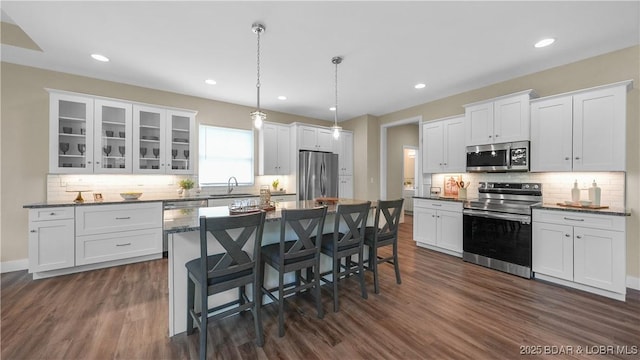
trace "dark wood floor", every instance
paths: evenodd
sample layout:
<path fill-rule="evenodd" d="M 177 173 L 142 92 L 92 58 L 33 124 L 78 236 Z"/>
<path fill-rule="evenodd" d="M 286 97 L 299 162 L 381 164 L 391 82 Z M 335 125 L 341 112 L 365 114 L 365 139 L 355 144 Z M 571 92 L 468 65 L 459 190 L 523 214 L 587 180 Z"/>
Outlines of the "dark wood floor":
<path fill-rule="evenodd" d="M 484 359 L 513 359 L 528 351 L 553 353 L 563 351 L 569 353 L 555 358 L 639 358 L 640 334 L 640 292 L 631 290 L 625 303 L 537 281 L 523 279 L 463 262 L 456 258 L 416 247 L 412 239 L 411 216 L 401 228 L 400 249 L 402 285 L 396 285 L 391 265 L 381 270 L 381 294 L 373 295 L 372 278 L 368 273 L 369 300 L 362 299 L 355 278 L 342 282 L 340 293 L 341 311 L 333 314 L 329 293 L 323 293 L 325 319 L 317 320 L 312 299 L 304 295 L 290 300 L 287 307 L 285 338 L 278 338 L 275 306 L 267 305 L 264 312 L 265 344 L 263 348 L 255 347 L 252 317 L 246 313 L 209 326 L 210 358 L 233 359 Z M 35 281 L 24 271 L 1 275 L 1 359 L 184 359 L 197 357 L 197 335 L 167 337 L 167 259 Z M 616 354 L 626 350 L 627 356 Z"/>

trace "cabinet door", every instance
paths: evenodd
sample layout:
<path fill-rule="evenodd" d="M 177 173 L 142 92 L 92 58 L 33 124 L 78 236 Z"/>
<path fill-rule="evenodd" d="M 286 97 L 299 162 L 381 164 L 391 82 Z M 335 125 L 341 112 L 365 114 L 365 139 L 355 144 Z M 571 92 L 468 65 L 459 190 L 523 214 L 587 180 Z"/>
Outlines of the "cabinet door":
<path fill-rule="evenodd" d="M 497 143 L 519 141 L 528 141 L 530 137 L 530 117 L 529 94 L 502 99 L 494 101 L 494 118 L 493 123 L 494 129 L 494 142 Z"/>
<path fill-rule="evenodd" d="M 572 123 L 572 96 L 555 98 L 532 103 L 531 106 L 531 172 L 539 171 L 541 172 L 548 171 L 572 171 L 572 134 L 573 130 Z"/>
<path fill-rule="evenodd" d="M 353 176 L 339 176 L 339 181 L 338 196 L 341 198 L 352 199 L 353 197 Z"/>
<path fill-rule="evenodd" d="M 166 112 L 164 109 L 139 105 L 133 105 L 134 116 L 133 131 L 133 155 L 134 173 L 165 174 L 166 149 L 165 145 L 166 130 L 165 132 Z"/>
<path fill-rule="evenodd" d="M 318 150 L 316 142 L 317 134 L 317 129 L 312 127 L 300 126 L 298 129 L 298 145 L 299 149 L 304 150 Z"/>
<path fill-rule="evenodd" d="M 92 173 L 93 169 L 94 145 L 93 146 L 94 103 L 92 98 L 52 92 L 50 96 L 50 118 L 49 141 L 50 146 L 49 153 L 49 168 L 51 173 Z"/>
<path fill-rule="evenodd" d="M 465 130 L 466 144 L 467 146 L 476 145 L 489 144 L 494 142 L 493 135 L 494 131 L 493 126 L 493 120 L 494 116 L 493 111 L 493 102 L 486 103 L 469 106 L 465 108 Z"/>
<path fill-rule="evenodd" d="M 132 173 L 132 104 L 128 103 L 98 99 L 94 102 L 95 111 L 94 122 L 94 131 L 93 135 L 94 141 L 94 156 L 93 173 Z"/>
<path fill-rule="evenodd" d="M 436 216 L 437 218 L 437 246 L 446 249 L 460 253 L 462 252 L 463 234 L 462 235 L 463 227 L 463 214 L 458 212 L 442 211 L 438 211 Z"/>
<path fill-rule="evenodd" d="M 444 170 L 447 172 L 466 172 L 466 149 L 464 141 L 464 133 L 465 129 L 464 122 L 464 117 L 446 120 L 443 125 L 444 147 L 443 145 L 444 152 L 443 156 L 444 164 Z"/>
<path fill-rule="evenodd" d="M 123 259 L 147 255 L 158 254 L 162 252 L 162 228 L 120 232 L 122 233 L 110 233 L 82 236 L 78 236 L 76 240 L 76 261 L 77 265 L 83 265 Z"/>
<path fill-rule="evenodd" d="M 566 280 L 573 281 L 573 227 L 565 225 L 550 224 L 537 222 L 533 222 L 532 231 L 532 270 L 536 273 L 547 275 Z"/>
<path fill-rule="evenodd" d="M 414 203 L 414 240 L 423 243 L 435 246 L 437 242 L 437 219 L 436 210 L 420 207 Z"/>
<path fill-rule="evenodd" d="M 172 110 L 167 110 L 166 114 L 167 124 L 166 129 L 165 146 L 167 150 L 165 153 L 165 166 L 166 173 L 173 174 L 194 174 L 193 158 L 196 154 L 194 153 L 195 131 L 195 114 L 191 112 Z"/>
<path fill-rule="evenodd" d="M 75 244 L 74 229 L 74 219 L 65 219 L 63 220 L 39 221 L 29 221 L 29 273 L 73 267 L 75 265 L 74 248 Z"/>
<path fill-rule="evenodd" d="M 422 128 L 423 154 L 422 158 L 423 164 L 422 168 L 424 173 L 439 173 L 443 171 L 444 145 L 444 139 L 443 122 L 439 121 L 422 123 Z"/>
<path fill-rule="evenodd" d="M 340 175 L 353 175 L 353 133 L 349 131 L 341 131 L 338 141 L 336 141 L 338 150 L 339 159 L 339 171 Z"/>
<path fill-rule="evenodd" d="M 620 86 L 612 88 L 592 91 L 581 94 L 573 95 L 573 106 L 574 118 L 573 125 L 573 171 L 625 171 L 626 138 L 626 86 Z"/>
<path fill-rule="evenodd" d="M 291 173 L 290 161 L 291 155 L 291 147 L 290 126 L 277 126 L 277 174 L 282 175 L 287 175 Z"/>
<path fill-rule="evenodd" d="M 279 143 L 278 138 L 279 134 L 278 133 L 279 128 L 277 125 L 273 124 L 264 123 L 259 134 L 259 175 L 278 175 L 277 167 L 278 167 L 279 154 L 278 147 Z"/>
<path fill-rule="evenodd" d="M 625 237 L 623 232 L 593 229 L 578 227 L 574 227 L 574 281 L 583 284 L 620 293 L 625 293 L 626 264 L 625 251 Z"/>
<path fill-rule="evenodd" d="M 332 152 L 334 144 L 334 140 L 332 131 L 328 129 L 322 129 L 318 128 L 317 131 L 317 141 L 316 139 L 317 146 L 317 150 L 319 151 Z"/>

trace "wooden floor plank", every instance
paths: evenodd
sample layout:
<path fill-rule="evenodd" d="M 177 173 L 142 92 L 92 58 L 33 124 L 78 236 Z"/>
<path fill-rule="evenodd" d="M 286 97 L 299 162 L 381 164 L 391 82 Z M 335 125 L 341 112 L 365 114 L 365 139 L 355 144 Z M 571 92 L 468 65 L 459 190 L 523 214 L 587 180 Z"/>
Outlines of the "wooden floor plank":
<path fill-rule="evenodd" d="M 411 217 L 406 217 L 407 222 L 401 225 L 399 250 L 402 285 L 396 284 L 393 267 L 385 264 L 380 267 L 381 294 L 374 294 L 371 274 L 367 274 L 368 300 L 361 298 L 357 279 L 351 278 L 340 283 L 340 312 L 333 313 L 330 291 L 323 291 L 324 319 L 317 319 L 313 297 L 309 294 L 288 298 L 285 308 L 285 336 L 279 339 L 277 328 L 277 308 L 267 304 L 263 310 L 265 341 L 263 349 L 256 346 L 252 315 L 246 313 L 209 325 L 209 359 L 490 359 L 520 357 L 521 346 L 590 347 L 592 354 L 566 354 L 561 358 L 639 358 L 640 344 L 640 292 L 630 290 L 625 303 L 535 280 L 527 280 L 464 262 L 460 259 L 417 247 L 413 241 Z M 167 337 L 168 319 L 167 259 L 141 263 L 34 281 L 25 271 L 1 274 L 1 359 L 185 359 L 198 357 L 198 336 L 181 334 L 171 338 Z M 628 353 L 596 353 L 598 346 L 627 346 Z"/>

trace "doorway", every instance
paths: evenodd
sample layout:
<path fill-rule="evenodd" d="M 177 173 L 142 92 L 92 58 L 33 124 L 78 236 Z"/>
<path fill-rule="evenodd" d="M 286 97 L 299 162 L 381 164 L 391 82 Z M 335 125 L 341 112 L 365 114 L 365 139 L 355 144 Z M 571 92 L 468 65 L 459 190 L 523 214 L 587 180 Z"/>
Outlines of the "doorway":
<path fill-rule="evenodd" d="M 419 147 L 414 146 L 403 145 L 403 172 L 402 195 L 404 199 L 404 213 L 408 215 L 413 215 L 413 197 L 416 193 L 416 182 L 418 178 L 418 167 L 416 163 L 418 156 Z"/>

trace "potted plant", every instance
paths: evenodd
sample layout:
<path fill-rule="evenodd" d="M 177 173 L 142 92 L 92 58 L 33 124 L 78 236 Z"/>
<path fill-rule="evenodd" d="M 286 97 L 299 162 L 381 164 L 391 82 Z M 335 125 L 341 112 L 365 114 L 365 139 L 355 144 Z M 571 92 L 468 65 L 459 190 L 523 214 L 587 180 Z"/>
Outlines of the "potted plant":
<path fill-rule="evenodd" d="M 275 179 L 274 181 L 273 179 L 272 186 L 274 191 L 277 191 L 279 183 L 279 179 Z"/>
<path fill-rule="evenodd" d="M 189 191 L 194 187 L 195 183 L 192 179 L 188 178 L 179 181 L 178 184 L 182 192 L 182 195 L 186 197 L 189 196 Z"/>

